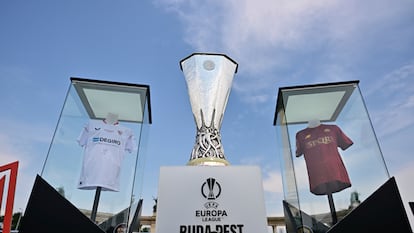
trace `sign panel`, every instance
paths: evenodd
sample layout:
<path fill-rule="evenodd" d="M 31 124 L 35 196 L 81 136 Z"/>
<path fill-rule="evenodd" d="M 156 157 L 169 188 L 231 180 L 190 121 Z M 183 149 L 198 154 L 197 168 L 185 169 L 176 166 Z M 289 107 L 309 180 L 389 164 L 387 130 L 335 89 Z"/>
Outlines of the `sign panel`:
<path fill-rule="evenodd" d="M 156 233 L 263 233 L 267 232 L 267 223 L 262 182 L 261 175 L 259 167 L 251 166 L 221 166 L 217 167 L 207 166 L 187 166 L 183 167 L 161 167 L 160 174 L 157 208 L 156 227 Z"/>

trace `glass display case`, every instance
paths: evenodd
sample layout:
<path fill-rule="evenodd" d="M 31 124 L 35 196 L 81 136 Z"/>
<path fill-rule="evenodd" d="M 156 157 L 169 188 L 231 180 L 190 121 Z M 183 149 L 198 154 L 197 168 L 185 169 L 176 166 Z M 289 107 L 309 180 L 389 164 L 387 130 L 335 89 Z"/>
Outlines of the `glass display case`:
<path fill-rule="evenodd" d="M 76 78 L 70 78 L 71 82 L 42 171 L 41 176 L 62 195 L 106 232 L 111 228 L 121 225 L 128 227 L 139 209 L 142 190 L 143 170 L 148 130 L 151 122 L 150 90 L 148 85 L 143 85 Z"/>
<path fill-rule="evenodd" d="M 351 81 L 347 82 L 330 83 L 279 88 L 274 121 L 278 137 L 277 141 L 278 155 L 281 161 L 284 195 L 284 204 L 285 216 L 288 232 L 325 232 L 354 209 L 390 178 L 362 96 L 358 85 L 360 81 Z"/>

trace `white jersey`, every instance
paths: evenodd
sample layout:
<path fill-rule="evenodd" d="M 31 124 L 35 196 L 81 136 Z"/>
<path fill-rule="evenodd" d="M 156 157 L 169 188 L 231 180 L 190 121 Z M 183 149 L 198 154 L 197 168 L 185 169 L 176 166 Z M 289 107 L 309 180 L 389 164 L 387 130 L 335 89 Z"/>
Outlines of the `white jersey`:
<path fill-rule="evenodd" d="M 82 169 L 80 179 L 78 185 L 78 189 L 94 189 L 97 187 L 102 187 L 102 190 L 113 191 L 119 191 L 119 180 L 120 170 L 125 151 L 131 152 L 136 149 L 135 137 L 132 130 L 122 126 L 117 123 L 113 124 L 107 124 L 102 120 L 90 120 L 83 129 L 78 139 L 79 145 L 84 146 L 84 155 Z"/>

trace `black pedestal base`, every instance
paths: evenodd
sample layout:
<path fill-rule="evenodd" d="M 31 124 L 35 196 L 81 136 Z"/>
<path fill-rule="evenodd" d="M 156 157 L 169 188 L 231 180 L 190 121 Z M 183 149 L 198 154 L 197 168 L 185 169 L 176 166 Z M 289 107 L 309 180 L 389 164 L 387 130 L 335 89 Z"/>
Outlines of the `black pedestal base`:
<path fill-rule="evenodd" d="M 293 233 L 300 232 L 297 230 L 302 230 L 302 232 L 325 233 L 351 233 L 384 232 L 412 233 L 412 230 L 394 177 L 392 177 L 384 184 L 356 208 L 344 217 L 336 224 L 330 228 L 318 221 L 313 217 L 301 211 L 284 201 L 283 202 L 285 214 L 285 220 L 287 231 L 289 233 Z M 312 231 L 303 231 L 307 229 L 312 229 Z"/>
<path fill-rule="evenodd" d="M 328 233 L 346 233 L 353 232 L 351 233 L 381 232 L 389 232 L 408 233 L 412 232 L 406 212 L 394 177 L 392 177 L 383 185 L 369 197 L 364 201 L 354 210 L 329 230 Z"/>
<path fill-rule="evenodd" d="M 82 232 L 93 233 L 105 233 L 101 229 L 67 200 L 62 196 L 58 192 L 39 176 L 37 176 L 35 182 L 25 213 L 20 226 L 19 233 L 33 233 L 37 232 L 46 233 L 78 233 Z"/>

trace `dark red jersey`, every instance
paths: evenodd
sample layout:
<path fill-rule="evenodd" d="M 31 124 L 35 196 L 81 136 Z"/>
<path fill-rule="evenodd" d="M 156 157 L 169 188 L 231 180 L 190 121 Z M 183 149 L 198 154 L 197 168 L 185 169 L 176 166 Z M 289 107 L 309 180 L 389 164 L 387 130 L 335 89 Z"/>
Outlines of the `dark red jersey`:
<path fill-rule="evenodd" d="M 296 134 L 296 156 L 298 157 L 304 155 L 308 172 L 310 191 L 317 195 L 322 195 L 330 193 L 338 192 L 351 186 L 351 183 L 348 174 L 338 151 L 339 146 L 343 151 L 353 144 L 352 140 L 346 136 L 338 126 L 322 124 L 316 127 L 303 129 Z"/>

